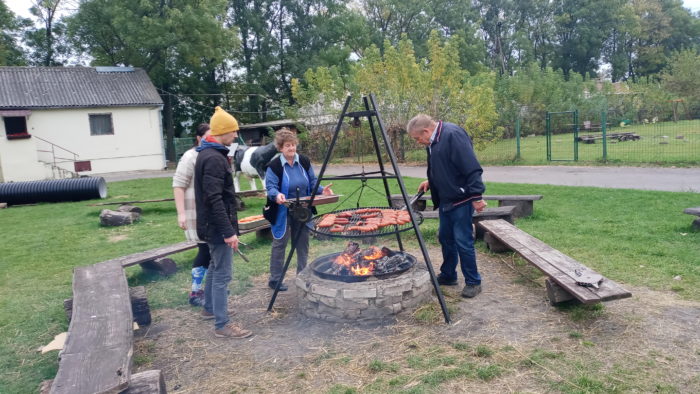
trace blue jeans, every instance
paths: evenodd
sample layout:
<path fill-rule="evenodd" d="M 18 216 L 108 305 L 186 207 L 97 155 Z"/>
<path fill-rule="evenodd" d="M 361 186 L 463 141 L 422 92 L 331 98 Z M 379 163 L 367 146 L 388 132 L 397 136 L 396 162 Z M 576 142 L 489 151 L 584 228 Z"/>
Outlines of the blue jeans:
<path fill-rule="evenodd" d="M 232 271 L 233 249 L 224 243 L 219 244 L 208 243 L 211 256 L 211 261 L 206 275 L 205 288 L 205 309 L 209 312 L 214 314 L 215 318 L 215 329 L 222 329 L 229 321 L 227 304 L 228 300 L 228 287 L 232 277 Z"/>
<path fill-rule="evenodd" d="M 481 278 L 477 268 L 472 229 L 472 218 L 474 209 L 471 203 L 466 203 L 453 208 L 446 212 L 440 206 L 439 213 L 439 240 L 442 246 L 443 262 L 440 269 L 441 275 L 447 279 L 454 280 L 458 279 L 456 270 L 458 259 L 460 263 L 461 269 L 467 285 L 477 285 L 481 283 Z"/>

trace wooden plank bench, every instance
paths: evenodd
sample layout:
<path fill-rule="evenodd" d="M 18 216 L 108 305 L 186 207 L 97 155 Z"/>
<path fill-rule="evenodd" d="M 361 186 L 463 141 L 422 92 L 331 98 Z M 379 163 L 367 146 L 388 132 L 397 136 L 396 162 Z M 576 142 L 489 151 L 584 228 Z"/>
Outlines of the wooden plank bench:
<path fill-rule="evenodd" d="M 631 293 L 612 280 L 605 278 L 598 284 L 598 288 L 579 285 L 575 279 L 577 275 L 598 276 L 596 272 L 586 267 L 577 261 L 503 220 L 484 220 L 479 223 L 478 227 L 482 227 L 487 233 L 484 239 L 488 248 L 495 252 L 510 248 L 549 277 L 545 282 L 549 299 L 552 305 L 575 299 L 584 304 L 592 304 L 612 300 L 631 297 Z"/>
<path fill-rule="evenodd" d="M 700 207 L 693 207 L 689 208 L 685 208 L 683 212 L 690 215 L 694 215 L 698 217 L 692 222 L 692 228 L 696 230 L 700 230 Z"/>
<path fill-rule="evenodd" d="M 175 262 L 169 259 L 164 259 L 164 257 L 189 250 L 197 247 L 197 243 L 192 241 L 185 241 L 179 243 L 132 254 L 105 261 L 104 263 L 111 263 L 120 265 L 125 268 L 133 265 L 140 264 L 144 269 L 151 270 L 155 270 L 169 275 L 175 272 L 176 268 Z M 270 227 L 269 223 L 260 226 L 239 231 L 241 235 L 255 232 L 256 236 L 267 238 L 267 233 L 269 233 Z"/>
<path fill-rule="evenodd" d="M 543 195 L 484 195 L 483 200 L 495 200 L 499 202 L 499 207 L 508 206 L 512 206 L 516 207 L 514 214 L 516 218 L 532 216 L 534 201 L 543 199 Z"/>
<path fill-rule="evenodd" d="M 128 285 L 122 266 L 114 263 L 105 262 L 74 269 L 73 281 L 73 311 L 64 348 L 59 354 L 59 368 L 51 387 L 51 393 L 85 393 L 120 392 L 128 387 L 131 371 L 131 364 L 133 352 L 133 325 L 131 304 Z"/>
<path fill-rule="evenodd" d="M 543 195 L 484 195 L 483 200 L 494 200 L 499 202 L 499 207 L 506 206 L 515 206 L 516 208 L 514 214 L 515 218 L 522 217 L 532 216 L 534 201 L 543 199 Z M 428 210 L 427 202 L 432 200 L 430 195 L 422 195 L 414 204 L 413 209 L 417 211 L 424 211 Z M 391 197 L 391 206 L 396 208 L 404 206 L 403 196 L 399 194 L 393 194 Z"/>

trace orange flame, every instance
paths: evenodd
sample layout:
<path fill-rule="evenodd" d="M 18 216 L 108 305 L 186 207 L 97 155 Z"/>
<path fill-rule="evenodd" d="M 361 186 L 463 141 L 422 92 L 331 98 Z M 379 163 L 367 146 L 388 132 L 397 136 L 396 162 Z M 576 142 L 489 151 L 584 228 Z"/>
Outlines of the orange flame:
<path fill-rule="evenodd" d="M 374 270 L 374 263 L 371 263 L 367 266 L 362 266 L 358 264 L 350 267 L 350 270 L 354 276 L 364 276 L 372 274 Z"/>
<path fill-rule="evenodd" d="M 371 254 L 363 256 L 364 261 L 365 260 L 375 260 L 380 258 L 384 256 L 384 254 L 381 249 L 375 246 L 373 246 L 368 249 L 371 251 Z"/>
<path fill-rule="evenodd" d="M 334 263 L 345 267 L 350 267 L 354 262 L 355 264 L 355 260 L 351 255 L 345 254 L 341 254 L 334 259 Z"/>

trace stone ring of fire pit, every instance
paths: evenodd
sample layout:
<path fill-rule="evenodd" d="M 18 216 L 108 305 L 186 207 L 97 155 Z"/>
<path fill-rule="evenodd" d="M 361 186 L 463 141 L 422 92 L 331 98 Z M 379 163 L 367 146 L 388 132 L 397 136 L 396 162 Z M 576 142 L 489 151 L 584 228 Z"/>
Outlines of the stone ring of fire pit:
<path fill-rule="evenodd" d="M 348 283 L 335 280 L 324 279 L 317 276 L 309 266 L 299 273 L 295 279 L 296 291 L 300 312 L 306 316 L 328 321 L 337 322 L 374 321 L 390 318 L 403 310 L 412 310 L 432 299 L 433 288 L 427 268 L 419 264 L 415 264 L 406 271 L 399 275 L 384 279 L 373 277 L 368 278 L 363 282 Z"/>

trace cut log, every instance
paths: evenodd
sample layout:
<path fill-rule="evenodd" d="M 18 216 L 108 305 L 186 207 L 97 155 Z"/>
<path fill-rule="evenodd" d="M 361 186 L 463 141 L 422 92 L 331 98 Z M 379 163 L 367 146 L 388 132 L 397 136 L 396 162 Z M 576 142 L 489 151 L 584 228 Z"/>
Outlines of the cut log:
<path fill-rule="evenodd" d="M 154 271 L 162 275 L 167 276 L 171 275 L 177 272 L 177 265 L 175 261 L 169 258 L 161 258 L 159 259 L 151 260 L 140 263 L 142 269 L 147 270 Z"/>
<path fill-rule="evenodd" d="M 101 211 L 100 218 L 100 224 L 103 226 L 119 226 L 132 224 L 140 219 L 140 214 L 135 212 L 125 212 L 115 211 L 106 209 Z"/>
<path fill-rule="evenodd" d="M 564 302 L 568 302 L 573 300 L 578 301 L 575 297 L 565 290 L 555 282 L 549 278 L 546 278 L 545 281 L 547 296 L 551 305 L 554 306 L 558 305 Z"/>
<path fill-rule="evenodd" d="M 122 392 L 122 394 L 166 394 L 167 392 L 164 377 L 161 370 L 149 370 L 132 375 L 127 389 Z"/>
<path fill-rule="evenodd" d="M 150 308 L 148 302 L 146 290 L 144 286 L 129 287 L 129 293 L 131 301 L 133 320 L 140 326 L 151 325 L 151 319 Z"/>
<path fill-rule="evenodd" d="M 142 212 L 142 208 L 136 206 L 125 204 L 120 206 L 117 209 L 117 211 L 122 212 L 133 212 L 141 214 Z"/>
<path fill-rule="evenodd" d="M 492 235 L 488 232 L 484 232 L 484 241 L 487 247 L 487 249 L 493 253 L 501 253 L 505 252 L 510 251 L 510 248 Z"/>

